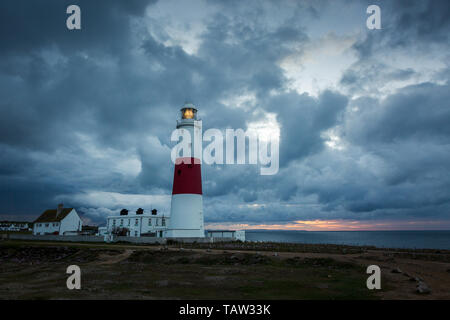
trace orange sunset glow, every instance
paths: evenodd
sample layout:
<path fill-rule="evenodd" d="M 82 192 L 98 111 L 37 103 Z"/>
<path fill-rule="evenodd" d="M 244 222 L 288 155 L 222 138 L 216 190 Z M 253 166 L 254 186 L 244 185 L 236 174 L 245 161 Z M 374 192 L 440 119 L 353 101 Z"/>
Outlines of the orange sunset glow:
<path fill-rule="evenodd" d="M 434 220 L 429 220 L 425 221 L 421 220 L 413 221 L 397 221 L 387 220 L 381 221 L 359 220 L 299 220 L 283 224 L 226 224 L 220 223 L 216 224 L 212 223 L 206 225 L 206 229 L 223 229 L 252 230 L 262 229 L 269 230 L 294 230 L 317 231 L 361 231 L 366 230 L 370 231 L 383 230 L 448 230 L 450 227 L 450 221 Z"/>

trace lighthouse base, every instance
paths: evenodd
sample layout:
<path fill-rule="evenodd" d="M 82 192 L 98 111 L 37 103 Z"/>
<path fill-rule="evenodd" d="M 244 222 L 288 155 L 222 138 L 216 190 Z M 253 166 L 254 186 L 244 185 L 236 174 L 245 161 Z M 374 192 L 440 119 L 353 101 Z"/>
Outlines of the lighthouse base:
<path fill-rule="evenodd" d="M 167 238 L 204 238 L 205 236 L 204 231 L 202 230 L 197 229 L 191 230 L 182 229 L 178 230 L 169 229 L 164 232 L 164 236 Z"/>
<path fill-rule="evenodd" d="M 170 226 L 168 228 L 164 233 L 164 236 L 168 238 L 201 238 L 205 237 L 203 224 L 202 199 L 202 194 L 172 194 Z"/>

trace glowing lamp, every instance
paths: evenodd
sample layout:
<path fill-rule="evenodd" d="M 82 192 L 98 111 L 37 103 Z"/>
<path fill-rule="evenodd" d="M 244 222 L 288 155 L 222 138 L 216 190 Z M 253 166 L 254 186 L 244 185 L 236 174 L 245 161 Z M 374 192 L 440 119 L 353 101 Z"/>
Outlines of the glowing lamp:
<path fill-rule="evenodd" d="M 182 119 L 197 119 L 196 115 L 197 113 L 197 109 L 189 107 L 185 107 L 181 109 L 181 115 Z"/>

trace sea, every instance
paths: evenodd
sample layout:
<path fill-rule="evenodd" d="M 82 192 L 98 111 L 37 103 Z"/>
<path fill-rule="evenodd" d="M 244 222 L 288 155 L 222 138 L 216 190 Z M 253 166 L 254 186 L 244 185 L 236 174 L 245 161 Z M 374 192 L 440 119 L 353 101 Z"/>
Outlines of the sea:
<path fill-rule="evenodd" d="M 246 240 L 251 241 L 262 241 L 315 244 L 336 244 L 366 246 L 373 246 L 381 248 L 397 248 L 420 249 L 450 249 L 450 230 L 438 231 L 315 231 L 271 230 L 246 230 Z"/>

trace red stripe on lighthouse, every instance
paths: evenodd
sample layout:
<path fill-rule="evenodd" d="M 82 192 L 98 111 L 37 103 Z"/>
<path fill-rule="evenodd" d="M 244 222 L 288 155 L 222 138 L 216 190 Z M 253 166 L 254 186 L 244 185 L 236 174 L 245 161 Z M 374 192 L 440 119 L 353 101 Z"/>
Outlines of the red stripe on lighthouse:
<path fill-rule="evenodd" d="M 175 165 L 173 185 L 173 190 L 172 194 L 202 194 L 201 171 L 201 166 L 199 160 L 194 158 L 189 158 L 178 158 Z"/>

